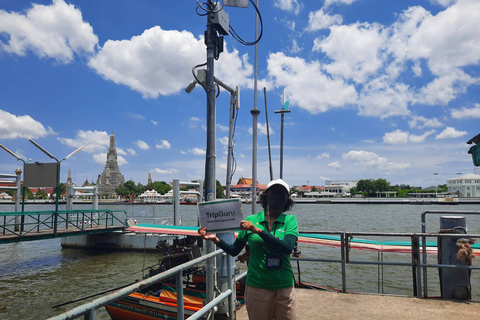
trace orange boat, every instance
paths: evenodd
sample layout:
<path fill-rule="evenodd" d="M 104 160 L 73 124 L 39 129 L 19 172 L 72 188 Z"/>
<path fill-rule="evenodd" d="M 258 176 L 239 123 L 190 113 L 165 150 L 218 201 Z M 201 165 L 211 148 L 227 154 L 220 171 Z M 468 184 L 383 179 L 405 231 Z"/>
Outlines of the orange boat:
<path fill-rule="evenodd" d="M 133 293 L 106 306 L 105 307 L 110 316 L 114 320 L 155 320 L 153 319 L 172 320 L 177 319 L 177 291 L 174 277 L 160 283 L 150 286 L 138 292 Z M 159 242 L 157 248 L 163 252 L 163 256 L 160 260 L 159 267 L 155 269 L 151 268 L 147 276 L 149 277 L 172 268 L 176 266 L 194 259 L 200 256 L 200 248 L 194 244 L 196 237 L 187 237 L 184 239 L 174 241 L 173 247 L 164 242 Z M 184 280 L 183 287 L 183 299 L 185 319 L 189 317 L 204 306 L 206 295 L 205 289 L 206 285 L 205 273 L 203 267 L 197 267 L 184 271 L 183 276 Z M 236 287 L 236 294 L 239 307 L 243 306 L 244 286 L 237 282 Z"/>

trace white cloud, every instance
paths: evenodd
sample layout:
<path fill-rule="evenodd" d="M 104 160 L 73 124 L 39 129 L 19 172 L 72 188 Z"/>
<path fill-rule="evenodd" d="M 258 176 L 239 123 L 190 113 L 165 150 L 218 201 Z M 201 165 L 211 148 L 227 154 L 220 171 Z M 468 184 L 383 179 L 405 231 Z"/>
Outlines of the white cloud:
<path fill-rule="evenodd" d="M 123 149 L 117 147 L 116 150 L 117 154 L 126 155 L 127 155 L 127 151 L 126 153 Z"/>
<path fill-rule="evenodd" d="M 222 125 L 218 124 L 216 125 L 218 130 L 222 132 L 227 132 L 229 131 L 229 127 L 227 126 Z"/>
<path fill-rule="evenodd" d="M 372 152 L 365 151 L 359 150 L 352 150 L 347 153 L 342 154 L 342 159 L 346 160 L 350 163 L 352 163 L 356 166 L 375 169 L 382 171 L 388 174 L 394 171 L 400 171 L 405 169 L 411 167 L 411 164 L 409 163 L 389 162 L 387 158 L 381 157 L 376 154 Z"/>
<path fill-rule="evenodd" d="M 419 143 L 424 142 L 427 137 L 435 133 L 436 131 L 432 129 L 432 130 L 426 132 L 422 135 L 416 135 L 410 134 L 409 137 L 409 141 L 413 142 L 414 143 Z"/>
<path fill-rule="evenodd" d="M 156 148 L 161 149 L 169 149 L 171 148 L 171 144 L 167 141 L 165 140 L 161 140 L 161 144 L 156 144 Z"/>
<path fill-rule="evenodd" d="M 385 133 L 385 134 L 383 138 L 383 142 L 386 144 L 404 144 L 408 142 L 408 138 L 409 134 L 408 132 L 404 132 L 400 130 L 396 130 L 396 131 L 388 133 Z"/>
<path fill-rule="evenodd" d="M 198 148 L 194 148 L 189 151 L 195 155 L 205 155 L 206 153 L 206 151 L 202 149 Z"/>
<path fill-rule="evenodd" d="M 339 161 L 334 161 L 336 162 L 332 162 L 328 164 L 327 163 L 327 167 L 338 169 L 342 167 Z"/>
<path fill-rule="evenodd" d="M 337 14 L 333 15 L 329 15 L 325 13 L 323 8 L 317 11 L 309 13 L 309 18 L 308 25 L 306 29 L 308 31 L 315 31 L 328 28 L 333 25 L 337 25 L 342 24 L 343 20 L 342 16 Z"/>
<path fill-rule="evenodd" d="M 138 141 L 134 143 L 139 147 L 139 148 L 143 150 L 147 150 L 151 148 L 150 147 L 146 142 L 141 140 L 136 140 Z"/>
<path fill-rule="evenodd" d="M 451 110 L 451 114 L 452 118 L 459 119 L 473 119 L 480 118 L 480 104 L 477 103 L 473 108 L 468 108 L 464 107 L 460 109 L 455 109 Z"/>
<path fill-rule="evenodd" d="M 317 155 L 316 159 L 326 159 L 330 158 L 330 154 L 325 152 L 319 155 Z"/>
<path fill-rule="evenodd" d="M 131 155 L 136 156 L 134 155 L 138 155 L 136 151 L 135 150 L 131 148 L 127 148 L 127 152 Z"/>
<path fill-rule="evenodd" d="M 358 0 L 325 0 L 324 6 L 327 7 L 333 4 L 342 4 L 349 5 Z"/>
<path fill-rule="evenodd" d="M 291 104 L 306 110 L 313 114 L 324 112 L 336 108 L 343 108 L 356 101 L 357 94 L 353 85 L 346 84 L 343 80 L 326 76 L 322 71 L 321 64 L 317 61 L 308 62 L 301 58 L 287 56 L 283 53 L 279 52 L 270 54 L 268 58 L 268 71 L 276 87 L 285 87 L 286 98 Z"/>
<path fill-rule="evenodd" d="M 359 102 L 359 115 L 386 118 L 392 116 L 403 116 L 409 114 L 408 103 L 411 98 L 411 95 L 407 86 L 401 83 L 390 83 L 385 75 L 372 80 L 364 86 L 360 93 Z"/>
<path fill-rule="evenodd" d="M 415 128 L 422 129 L 426 127 L 435 128 L 441 127 L 444 125 L 440 122 L 439 122 L 437 118 L 428 119 L 422 116 L 412 116 L 412 120 L 409 123 L 410 128 Z M 422 123 L 424 124 L 419 124 Z"/>
<path fill-rule="evenodd" d="M 295 54 L 300 52 L 304 49 L 302 48 L 298 45 L 298 43 L 296 39 L 293 39 L 292 41 L 292 45 L 289 51 L 290 53 Z"/>
<path fill-rule="evenodd" d="M 82 146 L 86 147 L 82 150 L 88 153 L 93 153 L 106 150 L 109 146 L 110 138 L 106 131 L 101 131 L 93 130 L 95 131 L 88 130 L 86 131 L 82 130 L 78 130 L 76 134 L 75 138 L 57 138 L 61 143 L 77 148 Z"/>
<path fill-rule="evenodd" d="M 280 9 L 282 10 L 291 12 L 295 14 L 298 14 L 300 10 L 300 5 L 298 1 L 299 0 L 274 0 L 274 5 Z"/>
<path fill-rule="evenodd" d="M 191 79 L 191 66 L 198 63 L 198 56 L 204 55 L 205 46 L 203 37 L 197 38 L 189 31 L 163 30 L 159 26 L 155 26 L 128 40 L 107 40 L 97 55 L 88 62 L 89 66 L 106 79 L 119 84 L 125 85 L 138 92 L 145 98 L 156 98 L 160 95 L 170 95 L 183 90 L 185 86 Z M 226 45 L 222 57 L 216 64 L 216 76 L 221 79 L 228 79 L 227 84 L 242 86 L 251 86 L 252 80 L 248 78 L 253 74 L 253 67 L 249 64 L 247 54 L 240 57 L 237 50 L 229 51 Z"/>
<path fill-rule="evenodd" d="M 169 174 L 178 173 L 178 170 L 177 170 L 173 168 L 167 169 L 168 170 L 156 168 L 155 167 L 154 172 L 161 174 Z"/>
<path fill-rule="evenodd" d="M 429 0 L 430 3 L 435 4 L 437 4 L 446 7 L 457 2 L 459 0 Z"/>
<path fill-rule="evenodd" d="M 93 160 L 97 163 L 104 165 L 106 164 L 107 157 L 107 153 L 98 153 L 100 154 L 96 154 L 92 155 Z M 129 162 L 126 159 L 119 155 L 117 155 L 117 162 L 119 166 L 120 166 Z"/>
<path fill-rule="evenodd" d="M 228 146 L 228 137 L 226 136 L 227 137 L 218 138 L 218 140 L 222 145 L 227 146 Z"/>
<path fill-rule="evenodd" d="M 435 130 L 432 130 L 428 131 L 421 135 L 415 135 L 397 129 L 397 130 L 389 133 L 385 133 L 384 137 L 383 138 L 383 142 L 386 144 L 394 145 L 401 144 L 405 144 L 409 142 L 416 143 L 420 143 L 424 141 L 427 137 L 435 133 Z"/>
<path fill-rule="evenodd" d="M 156 126 L 157 124 L 158 126 L 158 121 L 150 120 L 152 124 Z"/>
<path fill-rule="evenodd" d="M 98 37 L 94 34 L 91 25 L 83 21 L 82 13 L 71 4 L 67 4 L 62 0 L 54 0 L 52 5 L 47 6 L 43 5 L 35 4 L 23 14 L 0 10 L 0 34 L 7 34 L 8 41 L 4 42 L 0 41 L 0 51 L 4 51 L 22 56 L 25 56 L 29 50 L 41 58 L 51 58 L 61 63 L 68 63 L 73 60 L 75 54 L 88 53 L 93 53 L 98 42 Z"/>
<path fill-rule="evenodd" d="M 435 139 L 439 139 L 458 138 L 466 135 L 468 133 L 465 131 L 457 131 L 455 128 L 451 127 L 446 127 L 442 132 L 435 137 Z"/>
<path fill-rule="evenodd" d="M 3 139 L 30 138 L 40 138 L 48 135 L 55 134 L 55 133 L 51 127 L 46 128 L 39 122 L 35 120 L 31 117 L 29 115 L 17 116 L 6 111 L 0 109 L 0 138 Z"/>
<path fill-rule="evenodd" d="M 381 51 L 384 47 L 387 39 L 387 34 L 382 31 L 382 26 L 378 24 L 358 23 L 350 25 L 337 25 L 330 28 L 331 31 L 328 37 L 324 39 L 317 38 L 314 42 L 313 51 L 323 51 L 333 62 L 324 66 L 325 70 L 334 75 L 339 75 L 346 79 L 351 79 L 358 83 L 362 83 L 366 81 L 368 77 L 376 73 L 382 66 L 382 60 Z"/>
<path fill-rule="evenodd" d="M 189 128 L 197 128 L 199 123 L 203 122 L 202 121 L 200 118 L 196 117 L 190 117 L 189 120 Z"/>
<path fill-rule="evenodd" d="M 266 123 L 263 124 L 259 122 L 258 121 L 257 126 L 258 134 L 265 135 L 267 135 L 267 127 Z M 253 131 L 251 127 L 248 128 L 248 133 L 253 134 Z M 269 131 L 270 135 L 274 133 L 274 132 L 270 126 Z"/>

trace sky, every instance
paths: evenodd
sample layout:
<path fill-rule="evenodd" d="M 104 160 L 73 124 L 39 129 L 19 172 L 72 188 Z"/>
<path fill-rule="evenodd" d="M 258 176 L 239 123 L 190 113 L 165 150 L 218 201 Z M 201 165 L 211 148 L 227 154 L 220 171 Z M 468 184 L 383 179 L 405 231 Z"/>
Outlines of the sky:
<path fill-rule="evenodd" d="M 267 105 L 274 179 L 280 176 L 281 115 L 274 110 L 281 110 L 283 93 L 290 111 L 284 118 L 283 179 L 291 185 L 324 185 L 326 180 L 341 181 L 383 178 L 391 183 L 424 187 L 443 183 L 459 174 L 473 173 L 475 169 L 466 142 L 480 132 L 480 0 L 264 0 L 259 3 L 264 33 L 258 44 L 258 95 L 254 101 L 255 47 L 242 45 L 230 35 L 224 37 L 224 51 L 215 62 L 215 77 L 232 87 L 240 87 L 240 105 L 234 135 L 236 167 L 233 184 L 241 177 L 252 177 L 253 108 L 258 108 L 257 179 L 262 185 L 270 181 L 265 101 Z M 30 137 L 60 160 L 83 145 L 83 150 L 61 163 L 61 182 L 66 181 L 68 169 L 77 184 L 97 179 L 104 169 L 110 134 L 115 133 L 119 167 L 125 179 L 145 184 L 150 170 L 154 181 L 204 179 L 206 146 L 206 93 L 200 85 L 188 94 L 184 89 L 193 78 L 192 67 L 207 62 L 204 38 L 206 19 L 196 1 L 128 0 L 60 0 L 46 1 L 0 0 L 0 143 L 22 157 L 40 162 L 53 162 L 28 141 Z M 216 101 L 216 178 L 225 186 L 230 94 L 222 89 Z M 247 42 L 255 41 L 255 11 L 251 3 L 248 8 L 224 7 L 231 26 Z M 0 149 L 0 173 L 13 173 L 22 163 Z"/>

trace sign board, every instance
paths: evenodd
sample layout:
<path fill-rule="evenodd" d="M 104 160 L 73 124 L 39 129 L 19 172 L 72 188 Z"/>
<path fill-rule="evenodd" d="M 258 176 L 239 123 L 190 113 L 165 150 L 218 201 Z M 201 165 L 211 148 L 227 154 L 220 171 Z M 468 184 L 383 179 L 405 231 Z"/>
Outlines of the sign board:
<path fill-rule="evenodd" d="M 203 227 L 207 227 L 208 232 L 226 232 L 240 230 L 240 224 L 243 219 L 243 215 L 241 201 L 240 199 L 229 199 L 225 200 L 220 200 L 204 202 L 198 204 L 198 210 L 200 226 Z"/>
<path fill-rule="evenodd" d="M 57 163 L 29 163 L 24 165 L 24 187 L 56 187 L 57 179 Z"/>

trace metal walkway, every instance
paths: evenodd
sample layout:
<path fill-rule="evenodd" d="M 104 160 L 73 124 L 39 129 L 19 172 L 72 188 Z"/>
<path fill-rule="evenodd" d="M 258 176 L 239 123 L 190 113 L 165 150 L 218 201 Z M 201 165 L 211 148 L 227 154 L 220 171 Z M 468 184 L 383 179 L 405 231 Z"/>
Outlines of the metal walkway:
<path fill-rule="evenodd" d="M 18 212 L 0 212 L 0 244 L 16 242 L 38 240 L 77 235 L 90 234 L 105 233 L 124 230 L 126 223 L 126 213 L 122 210 L 69 210 L 65 211 L 42 211 Z"/>

